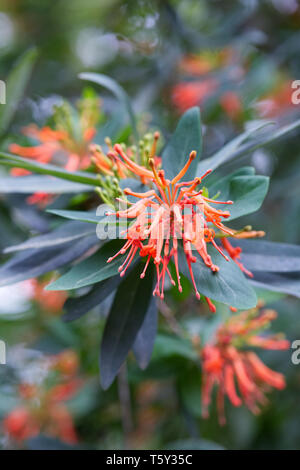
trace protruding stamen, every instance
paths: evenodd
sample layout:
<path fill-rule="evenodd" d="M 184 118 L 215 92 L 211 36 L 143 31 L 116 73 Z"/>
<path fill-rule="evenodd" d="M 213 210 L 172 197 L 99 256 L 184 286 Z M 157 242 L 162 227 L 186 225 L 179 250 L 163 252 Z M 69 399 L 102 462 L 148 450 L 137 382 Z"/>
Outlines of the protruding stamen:
<path fill-rule="evenodd" d="M 125 153 L 122 148 L 121 145 L 117 144 L 114 147 L 114 149 L 122 158 L 127 165 L 129 169 L 139 176 L 143 176 L 150 179 L 153 177 L 152 172 L 141 166 L 132 161 Z"/>
<path fill-rule="evenodd" d="M 157 141 L 158 141 L 160 137 L 160 134 L 157 130 L 154 134 L 154 138 L 152 146 L 149 157 L 152 158 L 154 158 L 156 154 L 157 145 Z"/>
<path fill-rule="evenodd" d="M 201 181 L 209 175 L 212 171 L 212 169 L 209 169 L 200 177 Z"/>
<path fill-rule="evenodd" d="M 196 157 L 196 151 L 192 151 L 189 156 L 189 158 L 187 162 L 180 172 L 179 172 L 177 176 L 173 178 L 172 182 L 171 180 L 172 185 L 176 184 L 186 173 L 188 170 L 192 162 Z"/>
<path fill-rule="evenodd" d="M 205 299 L 208 304 L 209 308 L 212 313 L 215 313 L 216 312 L 216 308 L 215 306 L 208 297 L 205 297 Z"/>

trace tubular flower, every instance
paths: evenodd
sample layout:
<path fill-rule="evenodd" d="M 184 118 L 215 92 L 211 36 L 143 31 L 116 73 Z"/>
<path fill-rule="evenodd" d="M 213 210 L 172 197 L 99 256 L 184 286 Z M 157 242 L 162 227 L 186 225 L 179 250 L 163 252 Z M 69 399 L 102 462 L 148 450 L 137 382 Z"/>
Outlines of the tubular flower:
<path fill-rule="evenodd" d="M 81 142 L 76 142 L 67 131 L 54 130 L 49 127 L 45 127 L 40 129 L 34 124 L 23 129 L 24 134 L 40 142 L 37 146 L 24 147 L 17 144 L 11 144 L 9 150 L 16 155 L 34 160 L 40 163 L 46 164 L 54 161 L 57 156 L 57 162 L 63 157 L 63 167 L 68 171 L 76 171 L 79 169 L 84 169 L 88 167 L 90 163 L 90 158 L 88 149 L 88 145 L 95 135 L 95 130 L 91 128 L 86 130 L 83 134 Z M 44 206 L 52 200 L 52 196 L 43 192 L 38 192 L 27 198 L 29 204 L 39 204 Z M 31 173 L 24 169 L 13 168 L 10 173 L 14 176 L 22 176 Z"/>
<path fill-rule="evenodd" d="M 135 173 L 152 181 L 155 188 L 143 193 L 136 193 L 127 188 L 124 193 L 135 197 L 139 200 L 124 210 L 119 210 L 115 214 L 118 218 L 133 219 L 132 223 L 126 231 L 122 233 L 127 240 L 122 249 L 108 260 L 109 263 L 118 256 L 126 253 L 127 257 L 118 270 L 122 277 L 137 254 L 147 260 L 140 278 L 144 277 L 150 261 L 155 263 L 157 275 L 157 282 L 153 294 L 163 298 L 164 294 L 165 276 L 169 276 L 174 286 L 175 282 L 172 278 L 168 267 L 170 260 L 174 261 L 179 292 L 183 292 L 180 281 L 178 257 L 179 242 L 182 238 L 183 250 L 197 298 L 200 299 L 200 294 L 197 289 L 192 268 L 192 264 L 197 261 L 197 257 L 193 254 L 193 250 L 199 254 L 205 264 L 214 272 L 218 271 L 219 267 L 215 265 L 207 251 L 207 246 L 210 242 L 227 260 L 229 259 L 222 251 L 215 241 L 215 229 L 220 230 L 223 235 L 234 236 L 234 232 L 225 226 L 222 221 L 230 216 L 229 212 L 214 208 L 211 204 L 232 204 L 232 201 L 216 201 L 204 196 L 203 191 L 196 188 L 212 170 L 208 170 L 202 177 L 186 182 L 180 182 L 196 155 L 195 151 L 191 152 L 188 161 L 179 173 L 171 181 L 165 178 L 164 170 L 157 170 L 154 160 L 150 158 L 151 171 L 130 161 L 119 145 L 114 145 L 115 152 L 119 154 L 131 169 Z M 207 299 L 210 309 L 215 312 L 215 306 Z"/>
<path fill-rule="evenodd" d="M 62 153 L 66 160 L 63 166 L 67 171 L 75 171 L 79 169 L 83 169 L 89 166 L 90 160 L 88 146 L 95 134 L 95 128 L 87 128 L 82 134 L 80 141 L 76 141 L 67 130 L 54 130 L 47 126 L 40 129 L 35 125 L 31 125 L 23 129 L 23 134 L 38 141 L 38 145 L 29 147 L 25 147 L 15 144 L 11 144 L 9 149 L 13 153 L 23 157 L 30 158 L 41 163 L 50 163 L 58 153 Z M 29 173 L 25 170 L 13 169 L 12 174 L 16 176 L 22 174 Z"/>
<path fill-rule="evenodd" d="M 232 317 L 217 331 L 215 341 L 210 344 L 206 344 L 200 353 L 203 366 L 202 399 L 203 415 L 205 419 L 209 414 L 208 410 L 214 385 L 218 387 L 217 396 L 217 403 L 220 425 L 225 424 L 224 405 L 225 395 L 234 406 L 241 406 L 243 402 L 255 414 L 260 412 L 259 406 L 268 403 L 265 395 L 272 387 L 280 390 L 285 387 L 285 380 L 283 375 L 268 368 L 259 358 L 256 353 L 238 349 L 245 346 L 257 346 L 265 349 L 284 350 L 289 348 L 289 342 L 280 335 L 268 337 L 260 334 L 262 330 L 268 327 L 277 314 L 271 310 L 263 310 L 253 309 Z M 237 393 L 236 384 L 239 391 Z"/>
<path fill-rule="evenodd" d="M 96 133 L 95 126 L 99 118 L 99 105 L 93 100 L 82 99 L 77 113 L 66 103 L 56 108 L 53 118 L 55 123 L 55 129 L 48 126 L 40 128 L 34 124 L 25 127 L 22 131 L 25 136 L 36 141 L 38 145 L 30 146 L 22 146 L 14 143 L 10 145 L 9 150 L 16 155 L 31 159 L 42 164 L 55 163 L 71 172 L 81 169 L 86 169 L 90 164 L 90 155 L 89 146 Z M 36 193 L 27 199 L 29 204 L 39 203 L 44 205 L 51 201 L 51 196 L 45 193 Z M 24 169 L 13 168 L 11 172 L 13 176 L 22 176 L 31 173 Z M 75 114 L 77 119 L 74 118 Z"/>

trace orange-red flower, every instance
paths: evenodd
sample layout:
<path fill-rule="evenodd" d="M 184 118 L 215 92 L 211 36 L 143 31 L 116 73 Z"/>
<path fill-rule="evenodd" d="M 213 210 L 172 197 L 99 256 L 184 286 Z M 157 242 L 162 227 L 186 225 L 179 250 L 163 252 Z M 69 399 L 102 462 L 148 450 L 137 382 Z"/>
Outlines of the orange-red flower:
<path fill-rule="evenodd" d="M 27 147 L 21 146 L 17 144 L 11 144 L 9 149 L 13 153 L 23 157 L 32 159 L 41 163 L 51 163 L 56 156 L 62 158 L 62 166 L 69 171 L 74 171 L 88 167 L 90 163 L 90 157 L 88 147 L 96 132 L 94 128 L 88 128 L 82 132 L 81 140 L 76 140 L 65 130 L 54 130 L 47 126 L 39 129 L 36 125 L 33 124 L 23 129 L 23 134 L 29 137 L 37 140 L 39 144 L 35 146 Z M 28 174 L 27 170 L 17 169 L 13 169 L 11 174 L 18 176 L 21 174 Z"/>
<path fill-rule="evenodd" d="M 171 96 L 173 104 L 181 114 L 191 107 L 199 105 L 200 106 L 202 105 L 205 99 L 209 98 L 218 87 L 218 82 L 214 79 L 207 79 L 200 82 L 199 81 L 191 82 L 183 82 L 179 83 L 173 87 Z"/>
<path fill-rule="evenodd" d="M 87 123 L 81 126 L 81 134 L 77 139 L 68 131 L 64 129 L 55 130 L 47 126 L 40 128 L 33 124 L 27 127 L 23 128 L 23 134 L 37 141 L 38 145 L 25 147 L 14 143 L 10 145 L 9 150 L 16 155 L 30 159 L 40 163 L 47 164 L 51 162 L 63 167 L 70 172 L 87 168 L 90 164 L 90 158 L 89 145 L 97 130 L 93 127 L 85 127 Z M 50 195 L 42 192 L 30 196 L 26 201 L 30 204 L 34 204 L 38 203 L 45 206 L 52 198 Z M 10 173 L 14 176 L 21 176 L 31 174 L 28 170 L 17 168 L 13 168 Z"/>
<path fill-rule="evenodd" d="M 198 299 L 201 297 L 197 289 L 191 264 L 197 262 L 196 251 L 205 263 L 214 273 L 218 271 L 219 267 L 215 265 L 207 251 L 207 244 L 211 243 L 228 261 L 227 257 L 215 241 L 215 229 L 219 230 L 224 234 L 234 236 L 234 232 L 225 226 L 222 221 L 230 216 L 229 212 L 214 208 L 211 204 L 232 204 L 232 201 L 216 201 L 204 196 L 203 191 L 196 189 L 203 179 L 212 170 L 208 170 L 202 177 L 186 182 L 180 182 L 196 155 L 195 151 L 191 152 L 188 161 L 181 171 L 171 181 L 165 178 L 165 171 L 157 169 L 153 159 L 150 160 L 151 171 L 130 161 L 120 145 L 115 145 L 114 149 L 127 164 L 133 172 L 152 181 L 156 188 L 143 193 L 136 193 L 127 188 L 123 193 L 136 197 L 138 202 L 129 205 L 128 209 L 117 211 L 115 215 L 120 218 L 135 220 L 123 234 L 127 240 L 122 249 L 108 260 L 109 263 L 118 256 L 127 253 L 127 257 L 119 269 L 120 275 L 123 276 L 138 252 L 141 257 L 147 258 L 145 266 L 140 278 L 144 277 L 150 261 L 153 260 L 156 267 L 157 281 L 153 294 L 163 298 L 164 294 L 165 276 L 169 276 L 174 286 L 175 282 L 172 278 L 168 267 L 170 260 L 174 261 L 179 292 L 182 291 L 179 272 L 178 259 L 179 240 L 182 239 L 183 249 L 194 288 Z M 215 311 L 214 305 L 207 299 L 211 310 Z"/>
<path fill-rule="evenodd" d="M 7 415 L 3 422 L 3 426 L 6 433 L 16 440 L 20 442 L 33 437 L 38 434 L 39 428 L 36 422 L 28 410 L 24 407 L 20 407 L 16 408 Z"/>
<path fill-rule="evenodd" d="M 220 104 L 223 109 L 230 119 L 235 120 L 239 119 L 242 113 L 243 109 L 242 103 L 240 98 L 235 92 L 231 91 L 224 92 L 220 99 Z"/>
<path fill-rule="evenodd" d="M 33 289 L 33 293 L 32 298 L 38 303 L 41 308 L 47 312 L 54 314 L 59 314 L 62 312 L 63 306 L 67 298 L 66 292 L 62 291 L 46 291 L 45 287 L 49 282 L 43 282 L 36 279 L 31 279 L 31 285 Z"/>
<path fill-rule="evenodd" d="M 201 357 L 203 365 L 202 396 L 203 416 L 208 418 L 208 411 L 214 386 L 218 387 L 217 396 L 217 405 L 220 424 L 225 424 L 224 399 L 226 395 L 233 406 L 241 406 L 243 402 L 256 415 L 260 410 L 259 406 L 268 403 L 265 395 L 272 387 L 280 390 L 285 387 L 285 380 L 283 375 L 268 368 L 254 352 L 238 349 L 245 346 L 254 346 L 266 349 L 279 350 L 289 349 L 289 342 L 279 335 L 270 337 L 259 334 L 277 315 L 273 310 L 265 310 L 260 313 L 256 310 L 251 310 L 232 317 L 217 331 L 216 338 L 214 342 L 205 345 L 201 352 Z"/>
<path fill-rule="evenodd" d="M 73 445 L 78 443 L 78 437 L 75 429 L 73 420 L 72 416 L 68 410 L 64 405 L 60 404 L 56 404 L 49 407 L 49 421 L 47 429 L 48 434 L 59 438 L 63 441 L 69 444 Z"/>

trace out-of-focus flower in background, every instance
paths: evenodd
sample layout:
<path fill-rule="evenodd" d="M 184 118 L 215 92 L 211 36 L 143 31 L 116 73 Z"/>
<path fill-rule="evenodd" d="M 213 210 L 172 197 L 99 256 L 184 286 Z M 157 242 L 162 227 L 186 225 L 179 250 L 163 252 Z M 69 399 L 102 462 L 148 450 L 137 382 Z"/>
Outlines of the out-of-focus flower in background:
<path fill-rule="evenodd" d="M 78 376 L 79 359 L 76 353 L 71 350 L 66 350 L 56 355 L 39 359 L 40 363 L 44 362 L 44 366 L 45 374 L 43 379 L 38 381 L 22 382 L 18 387 L 18 395 L 22 404 L 10 411 L 3 421 L 3 429 L 10 439 L 22 445 L 22 443 L 28 439 L 36 436 L 42 432 L 47 435 L 58 438 L 69 444 L 77 444 L 78 438 L 72 416 L 69 410 L 66 402 L 78 393 L 84 382 Z"/>
<path fill-rule="evenodd" d="M 284 350 L 289 348 L 289 342 L 281 334 L 268 336 L 262 333 L 278 315 L 274 310 L 253 309 L 231 317 L 227 322 L 218 329 L 214 341 L 206 344 L 200 352 L 203 370 L 202 389 L 202 396 L 203 416 L 208 417 L 214 385 L 217 387 L 217 405 L 220 424 L 225 424 L 224 399 L 226 395 L 233 406 L 241 406 L 243 402 L 255 414 L 259 413 L 260 407 L 268 403 L 265 395 L 273 388 L 281 390 L 285 387 L 285 380 L 283 375 L 268 368 L 261 360 L 255 352 L 245 349 L 251 347 L 257 347 L 270 350 Z M 236 390 L 236 383 L 240 393 L 240 397 Z"/>

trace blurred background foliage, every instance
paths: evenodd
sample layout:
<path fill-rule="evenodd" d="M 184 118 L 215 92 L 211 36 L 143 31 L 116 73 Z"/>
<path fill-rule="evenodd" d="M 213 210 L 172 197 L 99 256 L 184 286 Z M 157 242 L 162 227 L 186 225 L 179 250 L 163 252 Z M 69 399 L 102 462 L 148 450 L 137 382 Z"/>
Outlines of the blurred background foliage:
<path fill-rule="evenodd" d="M 300 106 L 291 105 L 290 96 L 284 91 L 291 80 L 300 79 L 300 8 L 297 0 L 242 0 L 238 1 L 204 0 L 137 1 L 103 0 L 43 0 L 0 0 L 0 77 L 3 81 L 20 55 L 33 46 L 38 47 L 38 59 L 24 97 L 7 135 L 2 138 L 2 146 L 20 138 L 20 127 L 31 122 L 43 125 L 52 113 L 54 105 L 66 98 L 75 103 L 85 86 L 77 75 L 84 70 L 105 73 L 117 80 L 128 92 L 142 124 L 171 132 L 180 114 L 189 103 L 200 105 L 204 126 L 204 154 L 209 156 L 242 129 L 249 120 L 268 116 L 283 125 L 299 117 Z M 71 324 L 61 323 L 59 299 L 45 299 L 31 282 L 0 289 L 0 337 L 7 342 L 8 366 L 0 366 L 0 414 L 1 420 L 21 402 L 19 385 L 33 375 L 44 373 L 40 386 L 49 387 L 42 359 L 70 349 L 76 352 L 79 364 L 76 376 L 80 378 L 80 384 L 66 402 L 78 435 L 78 443 L 65 443 L 66 439 L 50 438 L 46 426 L 45 436 L 12 443 L 2 430 L 0 443 L 3 447 L 58 448 L 73 446 L 102 449 L 129 448 L 185 448 L 288 449 L 299 448 L 300 436 L 300 366 L 291 364 L 291 351 L 263 353 L 262 357 L 271 368 L 283 372 L 287 378 L 287 388 L 281 392 L 274 392 L 260 416 L 254 416 L 243 407 L 239 409 L 228 406 L 226 428 L 220 428 L 214 410 L 208 420 L 201 419 L 200 370 L 178 339 L 170 339 L 173 323 L 161 324 L 151 363 L 147 370 L 140 372 L 132 359 L 128 361 L 129 384 L 125 381 L 126 371 L 122 370 L 117 381 L 106 393 L 101 390 L 98 381 L 98 347 L 110 299 L 90 314 Z M 269 194 L 260 212 L 247 217 L 247 223 L 267 232 L 268 240 L 300 243 L 299 152 L 300 137 L 292 134 L 279 142 L 258 150 L 229 165 L 233 167 L 252 164 L 258 173 L 272 176 Z M 28 234 L 47 231 L 50 219 L 36 208 L 28 207 L 23 196 L 0 197 L 0 249 L 28 238 Z M 300 338 L 299 300 L 259 292 L 260 296 L 280 313 L 273 327 L 275 332 L 284 331 L 290 341 Z M 215 320 L 187 296 L 181 297 L 171 290 L 168 303 L 179 322 L 194 322 L 194 328 L 212 327 Z M 99 88 L 104 113 L 118 112 L 118 104 L 110 94 Z"/>

